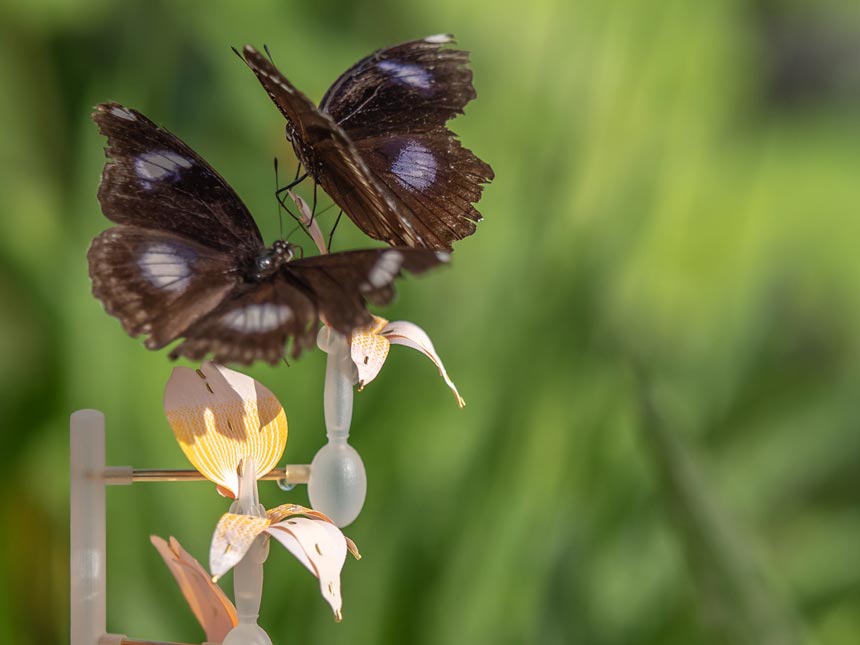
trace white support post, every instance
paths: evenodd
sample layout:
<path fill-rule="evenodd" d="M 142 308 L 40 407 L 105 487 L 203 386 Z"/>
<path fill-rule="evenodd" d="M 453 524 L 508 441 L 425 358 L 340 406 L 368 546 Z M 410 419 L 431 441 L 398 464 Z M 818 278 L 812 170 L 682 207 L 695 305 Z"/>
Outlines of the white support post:
<path fill-rule="evenodd" d="M 71 645 L 97 645 L 106 631 L 106 583 L 105 570 L 106 540 L 105 517 L 105 484 L 102 476 L 105 466 L 105 417 L 100 411 L 84 409 L 72 414 L 70 420 L 70 622 Z"/>

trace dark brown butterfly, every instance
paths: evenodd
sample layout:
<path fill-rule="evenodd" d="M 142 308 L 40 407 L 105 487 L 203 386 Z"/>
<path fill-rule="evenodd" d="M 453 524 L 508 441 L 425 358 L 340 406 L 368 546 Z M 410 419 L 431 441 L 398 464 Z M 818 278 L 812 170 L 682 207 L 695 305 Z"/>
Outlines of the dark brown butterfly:
<path fill-rule="evenodd" d="M 385 305 L 394 297 L 393 281 L 402 269 L 418 274 L 447 260 L 447 254 L 412 248 L 358 250 L 293 260 L 294 246 L 282 240 L 267 248 L 247 208 L 223 178 L 183 142 L 136 111 L 114 103 L 98 105 L 92 117 L 108 140 L 107 158 L 98 195 L 105 216 L 118 224 L 93 239 L 88 255 L 94 294 L 132 336 L 146 335 L 145 347 L 156 350 L 183 336 L 184 341 L 173 349 L 171 357 L 183 356 L 197 360 L 211 354 L 216 361 L 248 364 L 260 358 L 274 364 L 283 357 L 287 340 L 293 339 L 293 356 L 314 343 L 319 318 L 344 335 L 372 322 L 365 301 Z"/>
<path fill-rule="evenodd" d="M 355 64 L 336 80 L 317 107 L 292 85 L 267 58 L 250 46 L 245 46 L 242 56 L 287 120 L 287 136 L 304 168 L 358 226 L 371 237 L 391 244 L 450 250 L 452 242 L 473 234 L 481 216 L 472 204 L 480 199 L 483 185 L 494 177 L 491 167 L 461 145 L 446 123 L 476 97 L 466 51 L 442 47 L 454 41 L 450 35 L 437 35 L 379 50 Z"/>

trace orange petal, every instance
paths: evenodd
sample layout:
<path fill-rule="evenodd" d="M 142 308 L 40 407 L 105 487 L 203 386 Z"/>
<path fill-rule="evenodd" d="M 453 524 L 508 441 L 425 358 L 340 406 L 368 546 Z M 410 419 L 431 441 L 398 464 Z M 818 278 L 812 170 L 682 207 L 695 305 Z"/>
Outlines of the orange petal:
<path fill-rule="evenodd" d="M 184 550 L 176 539 L 171 537 L 169 543 L 154 535 L 149 538 L 172 573 L 192 611 L 206 634 L 206 640 L 215 643 L 221 643 L 226 635 L 238 622 L 237 612 L 234 606 L 220 587 L 211 581 L 210 577 L 200 563 Z"/>
<path fill-rule="evenodd" d="M 275 467 L 283 453 L 287 437 L 287 420 L 282 407 L 272 392 L 250 377 L 210 362 L 205 362 L 198 371 L 185 367 L 175 367 L 166 387 L 164 401 L 166 415 L 183 452 L 195 468 L 221 488 L 236 496 L 238 492 L 237 468 L 242 458 L 251 457 L 256 465 L 256 478 L 261 477 Z"/>

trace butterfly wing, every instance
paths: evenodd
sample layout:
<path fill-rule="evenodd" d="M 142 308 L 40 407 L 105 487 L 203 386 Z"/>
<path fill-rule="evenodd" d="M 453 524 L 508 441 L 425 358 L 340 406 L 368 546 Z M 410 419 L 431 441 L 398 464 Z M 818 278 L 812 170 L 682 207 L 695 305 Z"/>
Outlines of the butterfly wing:
<path fill-rule="evenodd" d="M 108 161 L 104 169 L 98 195 L 105 216 L 116 223 L 167 232 L 182 236 L 213 249 L 233 254 L 244 253 L 253 257 L 263 246 L 262 237 L 250 213 L 226 181 L 204 160 L 174 135 L 159 127 L 139 112 L 114 103 L 98 105 L 92 117 L 108 141 L 106 152 Z"/>
<path fill-rule="evenodd" d="M 466 51 L 443 47 L 454 39 L 447 35 L 437 35 L 377 51 L 354 65 L 335 82 L 323 98 L 319 108 L 331 115 L 353 143 L 375 179 L 387 189 L 399 213 L 408 212 L 425 226 L 418 230 L 433 248 L 450 248 L 451 242 L 473 234 L 482 216 L 472 204 L 480 200 L 483 186 L 495 177 L 491 167 L 459 143 L 455 134 L 444 125 L 448 120 L 463 112 L 465 105 L 476 97 Z"/>
<path fill-rule="evenodd" d="M 462 113 L 466 104 L 477 96 L 472 81 L 468 52 L 443 46 L 455 41 L 451 35 L 436 35 L 378 50 L 358 62 L 341 75 L 329 89 L 320 103 L 320 110 L 330 115 L 353 141 L 381 135 L 431 129 Z"/>
<path fill-rule="evenodd" d="M 296 356 L 315 343 L 318 319 L 322 319 L 344 335 L 372 322 L 365 300 L 378 304 L 388 304 L 394 295 L 392 283 L 401 270 L 420 273 L 448 260 L 446 255 L 423 249 L 396 248 L 353 251 L 317 256 L 289 262 L 270 280 L 247 287 L 226 298 L 218 307 L 184 334 L 186 340 L 174 349 L 171 357 L 182 356 L 198 360 L 212 354 L 216 361 L 248 364 L 260 358 L 274 364 L 282 358 L 286 341 L 293 338 L 292 355 Z"/>
<path fill-rule="evenodd" d="M 402 135 L 384 135 L 357 141 L 355 145 L 377 180 L 390 192 L 400 212 L 409 212 L 426 227 L 422 237 L 432 241 L 432 248 L 449 248 L 452 242 L 473 234 L 482 217 L 473 204 L 481 199 L 482 185 L 494 176 L 490 167 L 461 145 L 452 132 L 443 126 L 438 126 L 430 130 Z"/>
<path fill-rule="evenodd" d="M 314 299 L 318 303 L 320 316 L 324 321 L 342 334 L 349 334 L 357 328 L 369 325 L 374 320 L 366 308 L 365 300 L 377 305 L 385 305 L 391 302 L 395 294 L 393 282 L 403 271 L 419 274 L 448 261 L 448 253 L 422 249 L 396 247 L 385 249 L 373 249 L 343 252 L 306 258 L 289 263 L 284 269 L 295 283 L 301 284 L 314 295 Z"/>
<path fill-rule="evenodd" d="M 94 293 L 110 314 L 118 318 L 130 336 L 148 335 L 144 344 L 152 350 L 165 346 L 210 311 L 241 282 L 240 265 L 259 253 L 263 246 L 259 230 L 244 205 L 223 178 L 185 144 L 136 111 L 111 102 L 97 106 L 93 118 L 108 140 L 107 161 L 98 194 L 105 216 L 119 224 L 94 238 L 87 256 Z"/>
<path fill-rule="evenodd" d="M 128 226 L 117 226 L 103 232 L 92 241 L 88 254 L 93 293 L 103 304 L 108 313 L 119 319 L 127 333 L 133 337 L 146 334 L 145 346 L 150 349 L 159 349 L 178 337 L 185 329 L 217 305 L 237 285 L 234 262 L 229 256 L 174 234 Z"/>
<path fill-rule="evenodd" d="M 316 336 L 318 313 L 313 294 L 291 283 L 283 273 L 277 273 L 266 281 L 244 285 L 222 301 L 217 308 L 184 333 L 185 340 L 172 351 L 171 358 L 182 356 L 199 361 L 211 355 L 216 362 L 250 364 L 257 360 L 264 360 L 274 365 L 284 357 L 286 341 L 293 338 L 293 355 L 297 356 L 305 349 L 313 346 Z"/>
<path fill-rule="evenodd" d="M 370 236 L 392 245 L 420 246 L 447 249 L 449 245 L 439 242 L 432 229 L 401 204 L 370 169 L 353 142 L 327 113 L 320 110 L 305 96 L 293 87 L 271 62 L 250 45 L 243 48 L 243 59 L 256 76 L 274 103 L 288 121 L 288 134 L 298 157 L 305 168 L 360 229 Z"/>

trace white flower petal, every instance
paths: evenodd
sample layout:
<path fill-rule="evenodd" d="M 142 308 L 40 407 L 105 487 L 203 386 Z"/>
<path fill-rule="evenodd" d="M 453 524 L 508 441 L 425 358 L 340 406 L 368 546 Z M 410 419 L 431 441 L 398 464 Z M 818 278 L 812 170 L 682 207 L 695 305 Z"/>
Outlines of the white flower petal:
<path fill-rule="evenodd" d="M 340 590 L 340 574 L 346 558 L 347 542 L 341 531 L 329 522 L 301 517 L 291 517 L 269 527 L 265 530 L 286 548 L 310 571 L 319 579 L 321 594 L 330 605 L 337 620 L 341 619 L 342 600 Z"/>
<path fill-rule="evenodd" d="M 390 343 L 404 345 L 422 352 L 436 365 L 440 374 L 454 394 L 458 404 L 461 408 L 465 406 L 465 402 L 459 393 L 455 385 L 449 377 L 440 358 L 437 353 L 428 335 L 419 327 L 411 322 L 401 321 L 387 323 L 380 332 Z"/>
<path fill-rule="evenodd" d="M 387 357 L 390 346 L 390 341 L 379 334 L 388 322 L 382 318 L 374 316 L 374 321 L 372 325 L 362 330 L 353 331 L 350 347 L 352 361 L 356 366 L 358 374 L 358 386 L 359 392 L 378 375 Z"/>

